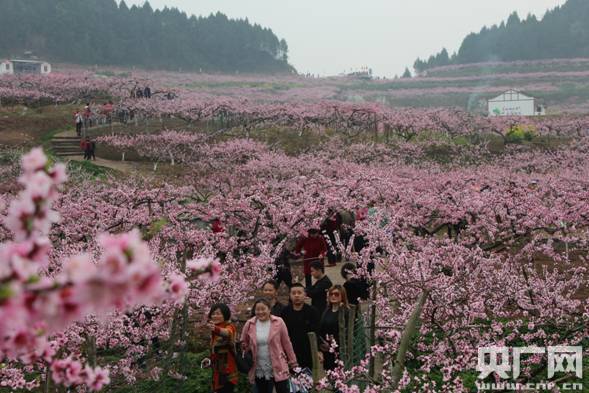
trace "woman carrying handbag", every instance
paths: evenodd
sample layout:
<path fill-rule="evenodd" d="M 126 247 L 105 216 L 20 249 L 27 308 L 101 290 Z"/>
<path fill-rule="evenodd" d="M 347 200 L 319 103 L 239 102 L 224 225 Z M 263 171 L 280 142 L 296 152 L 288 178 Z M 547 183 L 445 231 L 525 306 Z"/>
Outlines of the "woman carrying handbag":
<path fill-rule="evenodd" d="M 272 393 L 275 387 L 277 393 L 289 393 L 289 385 L 290 369 L 297 368 L 297 362 L 285 323 L 281 318 L 271 315 L 271 304 L 265 299 L 259 299 L 254 303 L 255 317 L 248 320 L 244 326 L 241 337 L 242 352 L 251 351 L 253 360 L 253 365 L 248 375 L 250 383 L 256 385 L 258 393 Z"/>

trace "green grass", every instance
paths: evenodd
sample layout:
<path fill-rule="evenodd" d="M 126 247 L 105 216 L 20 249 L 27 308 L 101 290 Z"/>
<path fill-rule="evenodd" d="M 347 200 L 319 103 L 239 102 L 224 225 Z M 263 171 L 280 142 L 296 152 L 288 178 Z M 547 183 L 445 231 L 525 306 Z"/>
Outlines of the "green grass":
<path fill-rule="evenodd" d="M 197 353 L 186 352 L 185 362 L 182 366 L 184 377 L 185 375 L 186 379 L 178 380 L 162 374 L 157 381 L 149 379 L 145 376 L 139 376 L 136 384 L 130 384 L 121 377 L 113 378 L 110 385 L 105 386 L 102 392 L 109 393 L 211 393 L 212 372 L 211 369 L 200 369 L 201 360 L 208 356 L 208 351 Z M 237 392 L 250 392 L 251 388 L 245 375 L 240 374 L 239 383 L 235 390 Z M 6 393 L 15 392 L 9 389 L 0 387 L 0 393 Z M 111 357 L 111 365 L 121 358 L 116 357 Z M 50 392 L 64 392 L 67 390 L 54 390 L 53 385 Z M 23 393 L 27 390 L 17 390 L 18 393 Z M 28 378 L 35 377 L 35 374 L 30 374 Z M 175 367 L 180 367 L 177 363 Z"/>
<path fill-rule="evenodd" d="M 67 166 L 68 173 L 76 172 L 91 178 L 98 180 L 104 180 L 115 171 L 112 169 L 101 166 L 95 164 L 90 161 L 72 161 L 74 160 L 68 162 L 68 168 Z"/>
<path fill-rule="evenodd" d="M 208 352 L 203 352 L 199 353 L 187 353 L 184 367 L 186 380 L 177 380 L 170 377 L 162 375 L 159 381 L 147 380 L 141 380 L 134 385 L 128 385 L 121 381 L 118 385 L 111 385 L 107 391 L 114 393 L 210 393 L 211 389 L 212 373 L 210 369 L 201 369 L 200 364 L 203 359 L 208 356 Z M 235 392 L 249 392 L 251 388 L 244 375 L 240 375 L 240 380 Z"/>

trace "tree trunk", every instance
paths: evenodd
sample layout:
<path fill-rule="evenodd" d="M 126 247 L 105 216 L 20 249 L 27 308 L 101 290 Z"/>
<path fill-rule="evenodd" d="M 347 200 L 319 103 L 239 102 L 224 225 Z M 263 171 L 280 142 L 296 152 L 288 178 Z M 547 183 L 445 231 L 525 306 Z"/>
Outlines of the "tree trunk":
<path fill-rule="evenodd" d="M 48 393 L 50 392 L 51 376 L 50 368 L 48 364 L 46 366 L 45 379 L 43 387 L 43 393 Z"/>
<path fill-rule="evenodd" d="M 187 371 L 186 367 L 187 363 L 186 356 L 186 342 L 187 336 L 186 332 L 188 327 L 188 319 L 189 313 L 188 304 L 189 303 L 185 302 L 182 309 L 182 318 L 180 326 L 180 340 L 181 344 L 180 363 L 180 372 L 182 375 L 186 375 Z M 186 247 L 182 256 L 179 261 L 180 263 L 180 271 L 185 274 L 186 272 L 186 263 L 188 255 L 188 250 Z"/>
<path fill-rule="evenodd" d="M 90 335 L 86 337 L 87 351 L 87 358 L 88 362 L 91 367 L 96 367 L 97 361 L 96 341 L 96 337 L 94 335 Z"/>

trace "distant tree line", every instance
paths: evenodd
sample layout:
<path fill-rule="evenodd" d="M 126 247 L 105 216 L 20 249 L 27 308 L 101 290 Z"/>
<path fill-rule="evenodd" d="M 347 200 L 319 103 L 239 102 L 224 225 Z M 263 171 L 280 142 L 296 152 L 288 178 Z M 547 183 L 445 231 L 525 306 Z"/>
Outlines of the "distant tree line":
<path fill-rule="evenodd" d="M 288 47 L 285 40 L 279 40 L 271 29 L 252 24 L 246 19 L 234 20 L 219 12 L 206 17 L 190 16 L 173 7 L 154 11 L 148 1 L 142 6 L 128 7 L 123 0 L 119 4 L 114 0 L 0 0 L 0 57 L 19 56 L 26 50 L 54 62 L 126 66 L 136 66 L 148 68 L 216 72 L 289 72 L 294 70 L 288 63 Z"/>
<path fill-rule="evenodd" d="M 414 64 L 415 71 L 419 73 L 431 68 L 456 64 L 462 64 L 492 61 L 507 61 L 564 58 L 589 57 L 589 0 L 569 0 L 563 5 L 547 12 L 543 19 L 539 21 L 535 16 L 530 15 L 522 21 L 516 12 L 512 13 L 507 21 L 489 28 L 485 26 L 479 33 L 471 33 L 464 39 L 458 52 L 450 56 L 446 48 L 425 60 L 417 59 Z"/>

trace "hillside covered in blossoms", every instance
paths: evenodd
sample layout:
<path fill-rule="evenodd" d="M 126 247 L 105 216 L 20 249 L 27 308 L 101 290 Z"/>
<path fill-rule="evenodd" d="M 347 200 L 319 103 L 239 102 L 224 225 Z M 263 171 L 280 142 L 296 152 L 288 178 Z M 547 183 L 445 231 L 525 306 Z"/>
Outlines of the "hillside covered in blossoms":
<path fill-rule="evenodd" d="M 58 55 L 66 61 L 42 68 L 37 60 L 5 60 L 0 65 L 0 392 L 209 393 L 460 393 L 505 391 L 587 391 L 589 383 L 589 61 L 588 57 L 475 62 L 438 65 L 414 77 L 386 78 L 364 71 L 334 76 L 295 73 L 288 63 L 286 43 L 247 19 L 229 19 L 222 13 L 196 18 L 171 7 L 158 9 L 109 1 L 22 1 L 7 1 L 0 13 L 0 51 L 32 45 L 41 53 Z M 280 10 L 290 18 L 325 6 L 301 0 Z M 69 48 L 59 44 L 77 34 L 67 23 L 90 31 Z M 532 113 L 516 108 L 515 100 L 525 101 Z M 504 110 L 493 110 L 490 100 L 497 97 Z M 244 7 L 264 13 L 252 1 Z M 95 43 L 93 33 L 109 38 Z M 120 51 L 137 57 L 134 63 Z"/>
<path fill-rule="evenodd" d="M 330 247 L 358 266 L 358 275 L 370 281 L 372 294 L 362 310 L 368 350 L 352 355 L 335 368 L 317 375 L 316 384 L 326 390 L 348 386 L 378 392 L 393 388 L 405 391 L 468 391 L 475 388 L 477 348 L 493 344 L 550 346 L 559 344 L 586 345 L 588 320 L 586 253 L 588 221 L 587 152 L 589 117 L 581 114 L 527 118 L 522 117 L 490 118 L 456 109 L 395 109 L 379 105 L 326 99 L 311 79 L 299 89 L 304 99 L 269 91 L 252 80 L 181 75 L 99 77 L 80 72 L 46 78 L 4 79 L 2 119 L 18 119 L 26 130 L 28 111 L 43 113 L 48 120 L 92 97 L 90 124 L 83 132 L 96 143 L 97 162 L 66 157 L 68 179 L 63 165 L 53 168 L 38 149 L 20 161 L 9 158 L 44 139 L 49 160 L 63 160 L 58 138 L 76 138 L 71 126 L 63 125 L 41 137 L 32 132 L 29 143 L 3 146 L 2 172 L 8 182 L 2 193 L 4 223 L 2 227 L 4 300 L 0 330 L 6 338 L 1 348 L 6 364 L 0 371 L 5 386 L 34 389 L 61 384 L 98 389 L 108 383 L 116 391 L 131 383 L 144 390 L 147 386 L 191 386 L 206 377 L 193 371 L 206 349 L 201 322 L 212 302 L 223 301 L 241 318 L 256 289 L 275 274 L 275 262 L 310 228 L 319 227 L 334 211 L 353 212 L 352 238 L 335 237 Z M 543 364 L 528 363 L 522 378 L 530 383 L 538 380 Z M 151 98 L 130 96 L 129 92 L 147 84 L 154 90 Z M 292 83 L 297 80 L 268 79 L 264 84 Z M 105 111 L 109 100 L 116 102 L 111 111 Z M 301 274 L 298 265 L 293 261 L 293 274 Z M 90 289 L 99 297 L 81 296 Z"/>

